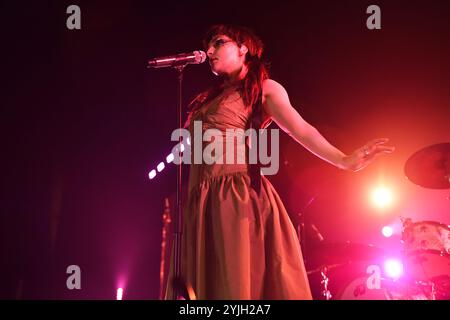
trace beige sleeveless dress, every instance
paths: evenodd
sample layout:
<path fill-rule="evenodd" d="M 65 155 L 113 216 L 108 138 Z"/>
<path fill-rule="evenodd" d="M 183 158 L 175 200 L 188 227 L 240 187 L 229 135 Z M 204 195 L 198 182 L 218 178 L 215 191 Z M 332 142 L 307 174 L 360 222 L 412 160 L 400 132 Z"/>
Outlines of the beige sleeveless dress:
<path fill-rule="evenodd" d="M 193 289 L 198 299 L 312 299 L 308 280 L 296 231 L 279 196 L 269 181 L 263 175 L 259 192 L 250 187 L 250 178 L 247 164 L 206 164 L 191 164 L 190 170 L 188 199 L 184 205 L 181 266 L 181 275 Z M 193 129 L 193 121 L 202 121 L 203 130 L 214 128 L 220 130 L 226 139 L 225 129 L 247 129 L 251 109 L 245 107 L 239 92 L 235 88 L 226 91 L 202 107 L 192 118 L 190 123 L 191 141 L 194 146 Z M 168 285 L 166 297 L 170 297 L 171 289 Z"/>

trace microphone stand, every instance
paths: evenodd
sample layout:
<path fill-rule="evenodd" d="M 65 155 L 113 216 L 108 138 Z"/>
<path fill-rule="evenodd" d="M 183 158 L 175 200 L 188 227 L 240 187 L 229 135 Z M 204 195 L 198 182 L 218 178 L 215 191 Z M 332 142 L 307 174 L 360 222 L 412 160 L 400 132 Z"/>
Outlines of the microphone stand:
<path fill-rule="evenodd" d="M 182 226 L 182 216 L 183 212 L 182 195 L 182 161 L 179 162 L 177 170 L 176 206 L 177 207 L 174 213 L 173 242 L 173 278 L 167 280 L 171 282 L 172 290 L 172 299 L 177 300 L 179 296 L 186 295 L 187 290 L 187 286 L 184 282 L 181 276 L 181 248 Z M 158 61 L 154 60 L 150 61 L 148 66 L 157 68 L 171 66 L 177 71 L 178 89 L 178 108 L 177 112 L 178 116 L 178 128 L 180 132 L 183 128 L 182 115 L 182 91 L 183 71 L 187 64 L 192 63 L 202 63 L 206 59 L 206 55 L 203 51 L 194 52 L 195 58 L 195 62 L 192 62 L 192 59 L 179 59 L 171 57 L 165 57 L 164 59 L 160 59 L 161 65 L 158 65 Z M 178 156 L 182 153 L 181 148 L 182 136 L 180 133 L 178 143 Z"/>
<path fill-rule="evenodd" d="M 177 301 L 180 289 L 178 285 L 173 285 L 175 282 L 180 280 L 181 249 L 182 223 L 182 214 L 183 210 L 182 199 L 182 162 L 180 161 L 177 168 L 177 179 L 176 202 L 177 209 L 175 211 L 174 228 L 173 232 L 174 238 L 174 259 L 173 261 L 174 265 L 173 282 L 172 280 L 173 292 L 172 299 Z M 178 86 L 178 125 L 180 132 L 183 127 L 182 118 L 182 91 L 183 71 L 186 65 L 185 63 L 174 67 L 177 72 Z M 178 151 L 181 154 L 181 148 L 182 136 L 179 136 Z"/>

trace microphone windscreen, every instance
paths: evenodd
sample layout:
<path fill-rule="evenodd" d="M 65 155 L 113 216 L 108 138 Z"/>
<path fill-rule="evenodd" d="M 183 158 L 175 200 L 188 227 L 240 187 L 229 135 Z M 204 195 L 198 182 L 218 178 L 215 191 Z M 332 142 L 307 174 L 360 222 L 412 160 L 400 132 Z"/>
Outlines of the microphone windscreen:
<path fill-rule="evenodd" d="M 205 62 L 206 58 L 206 53 L 204 51 L 198 50 L 200 51 L 194 51 L 195 57 L 195 63 L 198 64 Z"/>

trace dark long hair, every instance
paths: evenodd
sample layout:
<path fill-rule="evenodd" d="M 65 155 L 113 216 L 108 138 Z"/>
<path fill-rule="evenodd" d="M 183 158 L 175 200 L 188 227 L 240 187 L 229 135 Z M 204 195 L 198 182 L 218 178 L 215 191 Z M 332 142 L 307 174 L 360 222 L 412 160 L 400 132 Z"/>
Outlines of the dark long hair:
<path fill-rule="evenodd" d="M 247 107 L 252 107 L 257 103 L 262 91 L 263 80 L 269 79 L 268 64 L 263 57 L 264 46 L 262 41 L 255 35 L 253 31 L 246 27 L 220 24 L 210 27 L 207 31 L 203 39 L 203 45 L 206 51 L 208 45 L 213 38 L 219 35 L 224 35 L 236 42 L 239 46 L 244 45 L 248 48 L 245 61 L 248 71 L 245 77 L 241 82 L 239 89 L 241 95 L 244 103 Z M 218 84 L 203 92 L 193 99 L 190 105 L 191 114 L 201 107 L 201 106 L 215 98 L 219 94 L 223 88 L 223 79 L 220 79 Z"/>

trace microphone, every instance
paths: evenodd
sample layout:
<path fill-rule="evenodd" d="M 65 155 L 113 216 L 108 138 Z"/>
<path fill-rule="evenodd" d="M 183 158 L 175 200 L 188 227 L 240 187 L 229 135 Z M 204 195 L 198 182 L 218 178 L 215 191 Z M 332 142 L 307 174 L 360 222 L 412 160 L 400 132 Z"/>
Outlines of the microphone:
<path fill-rule="evenodd" d="M 156 68 L 173 67 L 182 65 L 193 64 L 198 64 L 203 63 L 206 59 L 206 53 L 200 50 L 199 51 L 195 51 L 188 53 L 183 53 L 176 55 L 167 56 L 155 58 L 148 61 L 148 65 L 147 68 Z"/>

